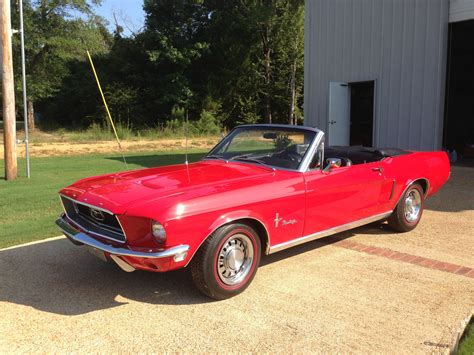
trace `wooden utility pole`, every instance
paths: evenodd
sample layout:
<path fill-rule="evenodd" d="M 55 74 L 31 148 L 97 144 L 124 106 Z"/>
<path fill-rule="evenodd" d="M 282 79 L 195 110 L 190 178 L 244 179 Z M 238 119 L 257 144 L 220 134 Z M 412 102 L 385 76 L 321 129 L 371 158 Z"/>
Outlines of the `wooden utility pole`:
<path fill-rule="evenodd" d="M 13 180 L 17 178 L 17 163 L 16 140 L 16 129 L 15 106 L 14 88 L 13 65 L 12 60 L 11 23 L 10 0 L 0 0 L 0 22 L 1 38 L 2 82 L 3 106 L 4 146 L 5 168 L 5 174 L 6 180 Z"/>

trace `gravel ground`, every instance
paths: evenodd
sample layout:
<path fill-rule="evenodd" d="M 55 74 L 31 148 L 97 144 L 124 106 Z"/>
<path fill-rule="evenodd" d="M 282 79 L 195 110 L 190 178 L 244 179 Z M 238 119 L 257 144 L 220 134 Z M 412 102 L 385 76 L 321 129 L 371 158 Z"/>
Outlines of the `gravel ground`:
<path fill-rule="evenodd" d="M 474 278 L 444 272 L 332 245 L 311 243 L 265 257 L 254 281 L 247 291 L 235 298 L 219 302 L 210 301 L 196 292 L 186 271 L 158 274 L 139 272 L 128 274 L 93 257 L 82 248 L 77 248 L 62 237 L 43 242 L 0 251 L 0 352 L 151 352 L 198 351 L 315 352 L 446 353 L 460 322 L 474 310 Z M 474 168 L 454 167 L 451 179 L 441 192 L 428 201 L 422 221 L 415 231 L 405 234 L 394 234 L 384 226 L 372 225 L 341 234 L 353 241 L 474 268 Z"/>

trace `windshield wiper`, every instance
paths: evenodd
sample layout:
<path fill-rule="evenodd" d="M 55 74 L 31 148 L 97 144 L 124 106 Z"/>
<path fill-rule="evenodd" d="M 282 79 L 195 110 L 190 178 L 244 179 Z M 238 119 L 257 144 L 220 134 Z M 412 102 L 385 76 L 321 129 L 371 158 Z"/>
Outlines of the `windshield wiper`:
<path fill-rule="evenodd" d="M 229 160 L 251 162 L 257 163 L 266 167 L 270 169 L 275 170 L 275 168 L 269 165 L 263 161 L 262 160 L 246 157 L 234 157 Z"/>
<path fill-rule="evenodd" d="M 225 159 L 221 156 L 217 155 L 207 155 L 202 158 L 204 159 Z"/>

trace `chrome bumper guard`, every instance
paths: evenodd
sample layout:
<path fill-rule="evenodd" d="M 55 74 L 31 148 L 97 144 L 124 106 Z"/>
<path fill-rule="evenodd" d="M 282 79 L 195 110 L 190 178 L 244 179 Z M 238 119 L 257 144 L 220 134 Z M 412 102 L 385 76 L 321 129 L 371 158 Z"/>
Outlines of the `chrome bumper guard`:
<path fill-rule="evenodd" d="M 155 259 L 172 257 L 176 263 L 185 259 L 189 250 L 189 245 L 181 245 L 157 252 L 141 252 L 123 248 L 118 248 L 101 242 L 76 229 L 68 223 L 62 214 L 56 221 L 56 223 L 66 236 L 75 244 L 83 244 L 88 246 L 108 253 L 112 256 L 125 256 L 141 258 L 148 258 Z"/>

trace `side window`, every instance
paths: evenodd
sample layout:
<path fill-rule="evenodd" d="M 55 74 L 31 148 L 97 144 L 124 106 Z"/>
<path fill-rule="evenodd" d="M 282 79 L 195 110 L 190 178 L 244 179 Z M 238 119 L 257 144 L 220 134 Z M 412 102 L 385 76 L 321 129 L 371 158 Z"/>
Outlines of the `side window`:
<path fill-rule="evenodd" d="M 317 149 L 309 166 L 309 169 L 312 170 L 320 169 L 322 168 L 321 165 L 324 158 L 324 141 L 322 141 L 319 145 Z"/>

